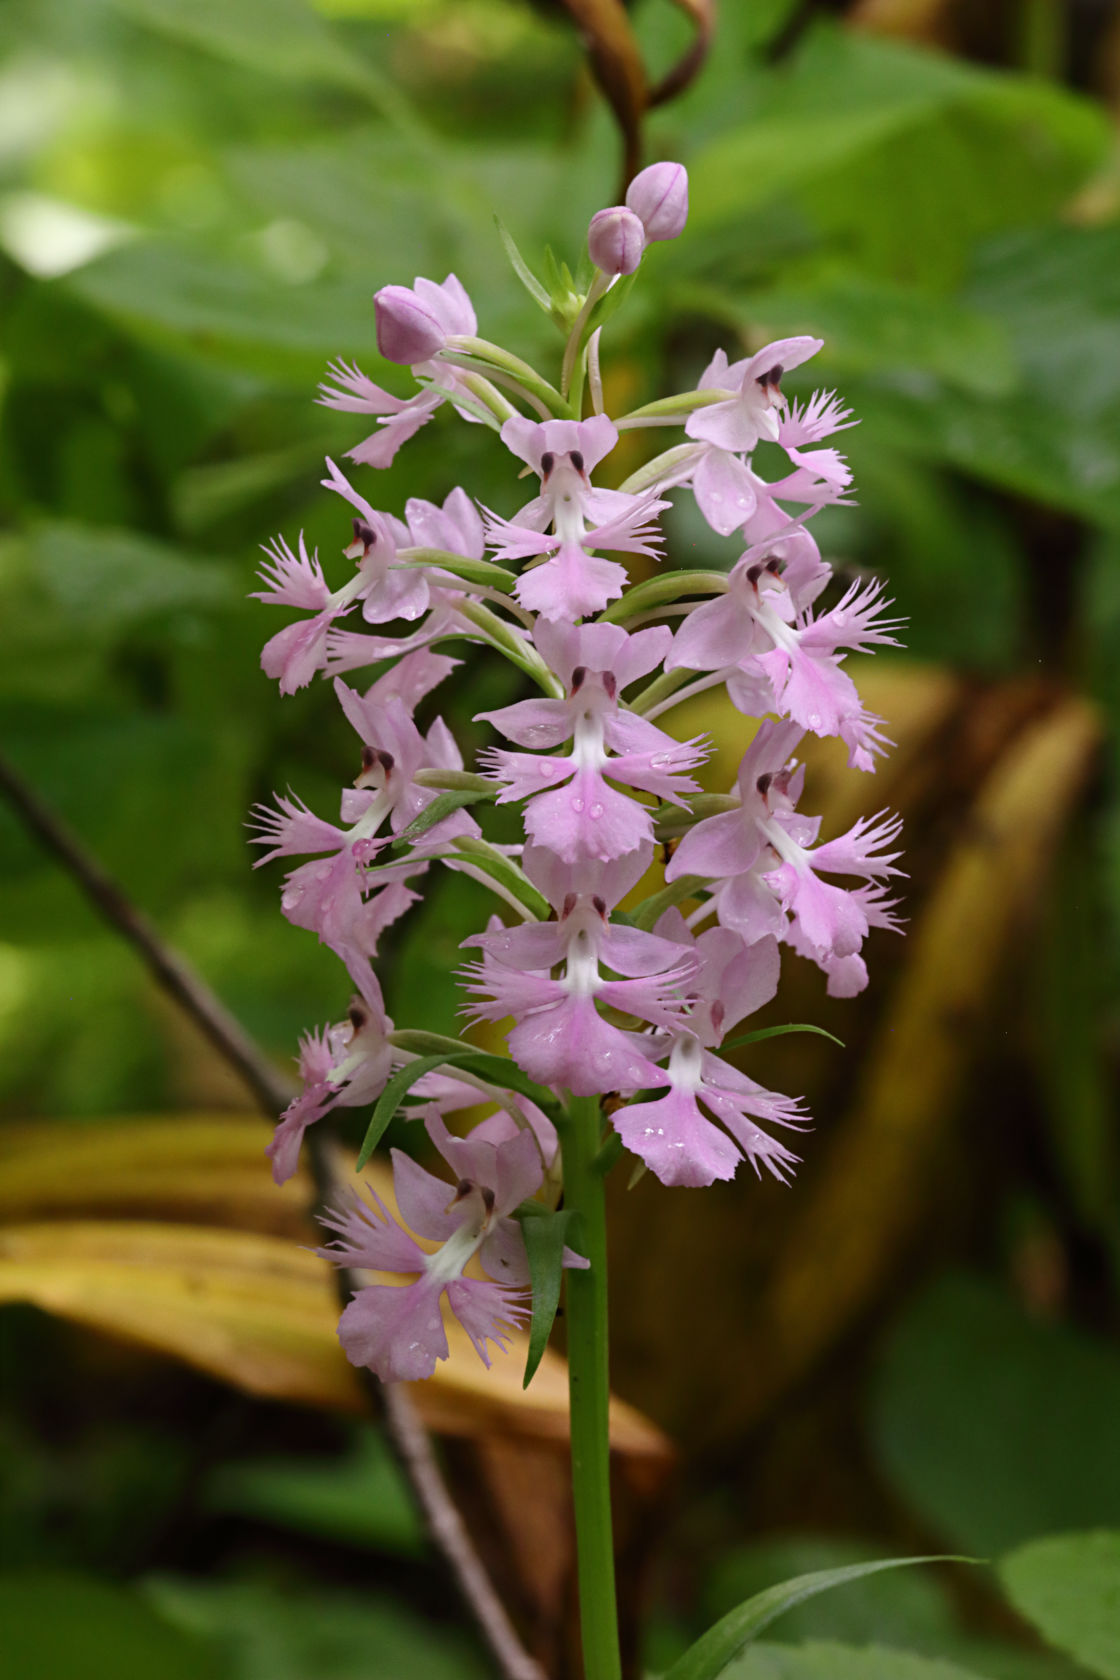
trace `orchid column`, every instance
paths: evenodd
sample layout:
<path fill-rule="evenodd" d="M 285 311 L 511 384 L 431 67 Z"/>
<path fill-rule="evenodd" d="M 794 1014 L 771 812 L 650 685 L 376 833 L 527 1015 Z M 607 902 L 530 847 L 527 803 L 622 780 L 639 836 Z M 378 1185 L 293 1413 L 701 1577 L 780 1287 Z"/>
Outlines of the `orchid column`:
<path fill-rule="evenodd" d="M 349 364 L 335 364 L 320 401 L 376 421 L 349 457 L 360 465 L 389 469 L 399 447 L 442 408 L 485 428 L 536 492 L 507 517 L 480 506 L 459 486 L 440 505 L 411 499 L 400 516 L 376 509 L 331 460 L 323 484 L 347 504 L 338 543 L 352 570 L 328 575 L 302 542 L 271 545 L 259 598 L 302 613 L 267 643 L 261 661 L 285 694 L 327 675 L 354 735 L 355 776 L 333 821 L 288 796 L 257 814 L 264 859 L 308 855 L 284 880 L 282 911 L 337 952 L 355 989 L 347 1020 L 307 1036 L 300 1055 L 303 1091 L 281 1119 L 270 1152 L 278 1182 L 294 1172 L 304 1131 L 337 1106 L 373 1106 L 359 1169 L 403 1104 L 451 1173 L 445 1179 L 394 1149 L 395 1211 L 359 1184 L 326 1218 L 329 1260 L 377 1274 L 343 1312 L 338 1333 L 348 1357 L 389 1381 L 424 1379 L 464 1339 L 487 1365 L 526 1321 L 529 1381 L 550 1334 L 565 1270 L 574 1486 L 585 1663 L 590 1680 L 619 1676 L 609 1498 L 605 1179 L 623 1155 L 670 1187 L 732 1179 L 742 1159 L 784 1180 L 797 1164 L 788 1139 L 808 1123 L 801 1101 L 766 1090 L 722 1053 L 752 1042 L 736 1028 L 776 993 L 782 950 L 818 965 L 832 995 L 851 996 L 867 983 L 861 946 L 871 927 L 892 927 L 897 821 L 880 814 L 822 843 L 819 820 L 798 810 L 805 773 L 796 756 L 805 733 L 842 738 L 852 767 L 869 772 L 887 744 L 842 664 L 846 653 L 895 640 L 876 581 L 835 592 L 810 526 L 819 508 L 845 500 L 851 474 L 828 438 L 855 422 L 831 392 L 788 403 L 782 378 L 822 347 L 809 336 L 781 340 L 733 363 L 719 350 L 693 388 L 614 419 L 604 412 L 599 336 L 654 240 L 678 237 L 688 214 L 685 170 L 668 162 L 643 171 L 621 205 L 593 217 L 585 272 L 547 292 L 504 234 L 517 274 L 564 335 L 557 383 L 478 334 L 474 308 L 456 277 L 385 288 L 375 296 L 378 347 L 389 361 L 410 367 L 418 392 L 394 397 Z M 389 1020 L 376 972 L 378 938 L 416 903 L 439 868 L 468 876 L 492 896 L 491 915 L 465 943 L 464 1014 L 500 1026 L 508 1055 Z M 487 714 L 495 739 L 471 770 L 427 699 L 461 658 L 510 660 L 523 675 L 527 697 Z M 742 715 L 743 754 L 734 788 L 703 788 L 704 739 L 678 740 L 656 721 L 703 689 L 722 689 Z M 660 513 L 685 491 L 727 546 L 726 570 L 665 570 L 632 585 L 632 557 L 661 562 Z M 683 435 L 615 490 L 595 482 L 625 428 L 683 428 Z M 495 803 L 518 808 L 524 837 L 514 845 L 491 842 L 479 822 Z M 789 472 L 767 481 L 751 461 L 760 440 L 785 451 Z M 464 1135 L 447 1118 L 482 1105 L 486 1116 Z"/>

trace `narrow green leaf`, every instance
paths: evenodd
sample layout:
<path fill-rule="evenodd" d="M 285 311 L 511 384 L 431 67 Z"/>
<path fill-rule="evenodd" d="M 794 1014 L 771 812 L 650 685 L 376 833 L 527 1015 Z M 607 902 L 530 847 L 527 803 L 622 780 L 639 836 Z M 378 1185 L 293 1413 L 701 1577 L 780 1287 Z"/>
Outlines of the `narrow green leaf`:
<path fill-rule="evenodd" d="M 559 1303 L 563 1265 L 562 1258 L 567 1230 L 574 1215 L 572 1209 L 551 1212 L 546 1211 L 521 1220 L 532 1288 L 532 1304 L 529 1343 L 523 1387 L 527 1388 L 536 1372 L 547 1346 Z"/>
<path fill-rule="evenodd" d="M 547 900 L 532 884 L 521 868 L 489 843 L 474 836 L 460 836 L 454 843 L 455 853 L 503 887 L 539 921 L 547 920 L 550 914 L 550 907 Z"/>
<path fill-rule="evenodd" d="M 665 572 L 636 585 L 626 593 L 622 599 L 606 609 L 598 617 L 597 622 L 618 622 L 678 600 L 684 596 L 726 593 L 728 586 L 728 574 L 719 572 L 694 569 L 678 569 Z"/>
<path fill-rule="evenodd" d="M 493 587 L 508 593 L 517 581 L 516 574 L 506 568 L 488 561 L 460 555 L 439 548 L 417 547 L 398 550 L 397 560 L 409 565 L 434 567 L 475 584 Z"/>
<path fill-rule="evenodd" d="M 726 1051 L 746 1046 L 767 1039 L 793 1033 L 811 1033 L 824 1037 L 844 1049 L 844 1042 L 821 1027 L 808 1023 L 792 1023 L 754 1030 L 722 1045 L 720 1051 Z"/>
<path fill-rule="evenodd" d="M 413 773 L 413 780 L 419 786 L 440 791 L 490 793 L 494 791 L 494 778 L 466 771 L 434 768 L 422 768 Z"/>
<path fill-rule="evenodd" d="M 482 1051 L 462 1040 L 420 1030 L 404 1029 L 389 1034 L 389 1041 L 397 1048 L 422 1057 L 455 1064 L 498 1090 L 511 1090 L 528 1097 L 555 1122 L 564 1122 L 564 1109 L 549 1091 L 532 1080 L 509 1058 Z"/>
<path fill-rule="evenodd" d="M 686 417 L 695 410 L 727 399 L 727 393 L 713 389 L 682 392 L 652 401 L 622 417 L 618 424 L 624 427 L 627 421 L 648 418 L 665 418 Z"/>
<path fill-rule="evenodd" d="M 592 1164 L 594 1170 L 604 1177 L 609 1173 L 620 1158 L 624 1149 L 621 1137 L 617 1132 L 612 1130 L 602 1144 Z"/>
<path fill-rule="evenodd" d="M 664 911 L 687 899 L 698 895 L 707 885 L 706 878 L 693 875 L 684 875 L 644 901 L 631 913 L 632 925 L 647 931 L 651 930 Z"/>
<path fill-rule="evenodd" d="M 463 1053 L 439 1053 L 420 1058 L 405 1065 L 389 1081 L 376 1104 L 356 1161 L 356 1170 L 361 1170 L 366 1164 L 411 1087 L 427 1074 L 442 1066 L 464 1061 Z"/>
<path fill-rule="evenodd" d="M 388 1041 L 395 1047 L 415 1056 L 430 1056 L 439 1053 L 471 1053 L 477 1048 L 464 1040 L 450 1037 L 442 1034 L 416 1029 L 400 1029 L 388 1034 Z"/>
<path fill-rule="evenodd" d="M 545 313 L 552 313 L 552 301 L 548 292 L 529 268 L 518 247 L 499 217 L 494 216 L 498 234 L 514 272 L 528 293 Z"/>
<path fill-rule="evenodd" d="M 811 1573 L 778 1584 L 755 1595 L 731 1611 L 713 1626 L 674 1663 L 663 1680 L 717 1680 L 740 1651 L 786 1610 L 814 1595 L 883 1570 L 925 1563 L 974 1560 L 929 1556 L 874 1561 Z"/>
<path fill-rule="evenodd" d="M 484 801 L 493 801 L 499 790 L 495 788 L 485 792 L 474 790 L 449 790 L 441 793 L 403 830 L 393 840 L 391 849 L 395 851 L 405 848 L 430 829 L 459 809 Z"/>
<path fill-rule="evenodd" d="M 563 1110 L 553 1095 L 530 1078 L 509 1058 L 482 1052 L 473 1052 L 467 1057 L 455 1058 L 465 1070 L 501 1090 L 511 1090 L 529 1098 L 555 1122 L 564 1118 Z"/>

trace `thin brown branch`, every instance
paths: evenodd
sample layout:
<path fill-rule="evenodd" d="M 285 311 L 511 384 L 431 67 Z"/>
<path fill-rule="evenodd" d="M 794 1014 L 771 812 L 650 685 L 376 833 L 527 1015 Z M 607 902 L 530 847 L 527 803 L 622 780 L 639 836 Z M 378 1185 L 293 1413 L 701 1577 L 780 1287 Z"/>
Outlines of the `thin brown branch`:
<path fill-rule="evenodd" d="M 243 1080 L 265 1115 L 272 1120 L 291 1099 L 294 1089 L 192 966 L 172 949 L 82 843 L 0 753 L 0 787 L 25 825 L 71 876 L 107 921 L 139 954 L 157 983 L 174 999 Z M 381 1383 L 371 1371 L 359 1371 L 373 1412 L 382 1420 L 393 1451 L 409 1483 L 430 1539 L 453 1577 L 506 1680 L 545 1680 L 541 1666 L 525 1651 L 446 1486 L 427 1433 L 405 1388 Z M 337 1200 L 344 1176 L 331 1139 L 317 1128 L 307 1134 L 318 1205 Z M 339 1297 L 344 1306 L 362 1283 L 352 1272 L 337 1271 Z"/>
<path fill-rule="evenodd" d="M 295 1094 L 290 1083 L 273 1065 L 236 1019 L 185 959 L 174 952 L 68 826 L 60 819 L 1 753 L 0 787 L 26 826 L 84 890 L 88 899 L 139 954 L 158 984 L 174 999 L 245 1082 L 265 1114 L 273 1119 Z"/>

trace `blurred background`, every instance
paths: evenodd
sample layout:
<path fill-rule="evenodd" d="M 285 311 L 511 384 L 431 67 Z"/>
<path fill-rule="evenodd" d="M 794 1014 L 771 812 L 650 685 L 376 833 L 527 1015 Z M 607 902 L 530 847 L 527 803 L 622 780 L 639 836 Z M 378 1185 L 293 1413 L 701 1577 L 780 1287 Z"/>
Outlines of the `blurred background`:
<path fill-rule="evenodd" d="M 702 0 L 617 6 L 497 0 L 6 0 L 0 14 L 0 710 L 2 750 L 284 1069 L 301 1031 L 346 1009 L 342 965 L 278 914 L 276 869 L 251 874 L 243 824 L 250 804 L 288 786 L 325 813 L 353 773 L 351 737 L 325 684 L 282 701 L 258 668 L 259 645 L 282 620 L 247 599 L 262 541 L 305 528 L 330 565 L 341 538 L 319 471 L 362 432 L 310 400 L 330 357 L 354 358 L 378 379 L 370 294 L 381 284 L 457 272 L 477 304 L 482 333 L 532 358 L 555 356 L 554 333 L 509 272 L 493 224 L 496 211 L 535 265 L 545 244 L 574 264 L 592 211 L 616 200 L 623 129 L 691 171 L 693 215 L 681 241 L 653 248 L 604 348 L 612 412 L 692 384 L 711 354 L 806 330 L 827 340 L 812 369 L 862 420 L 846 437 L 859 507 L 825 512 L 814 529 L 842 575 L 881 574 L 909 623 L 908 650 L 857 672 L 898 747 L 871 784 L 819 752 L 805 801 L 833 833 L 883 804 L 906 816 L 908 935 L 872 938 L 870 990 L 854 1003 L 824 1000 L 818 973 L 795 961 L 764 1021 L 818 1020 L 846 1043 L 787 1036 L 753 1052 L 752 1075 L 809 1100 L 817 1123 L 793 1188 L 740 1181 L 702 1193 L 618 1185 L 614 1210 L 614 1387 L 673 1442 L 635 1426 L 618 1462 L 627 1618 L 654 1672 L 740 1597 L 797 1570 L 899 1551 L 995 1555 L 1036 1534 L 1120 1523 L 1120 992 L 1120 815 L 1113 722 L 1120 707 L 1120 12 L 1115 0 L 724 0 L 704 69 L 639 123 L 641 94 L 685 55 L 710 16 Z M 304 1268 L 306 1186 L 272 1191 L 251 1097 L 5 803 L 0 802 L 0 1358 L 0 1631 L 20 1678 L 239 1680 L 471 1680 L 492 1670 L 423 1536 L 390 1455 L 336 1362 L 325 1283 Z M 570 1542 L 556 1429 L 452 1387 L 432 1423 L 496 1579 L 552 1675 L 572 1674 Z M 955 1657 L 992 1680 L 1070 1680 L 1079 1670 L 1042 1650 L 979 1569 L 884 1575 L 791 1613 L 772 1636 L 866 1639 Z M 481 894 L 446 877 L 387 944 L 385 992 L 397 1023 L 456 1030 L 458 942 L 480 924 Z M 460 484 L 505 514 L 520 501 L 503 453 L 473 429 L 435 422 L 362 490 L 387 510 Z M 516 698 L 515 677 L 475 661 L 439 693 L 469 755 L 483 740 L 471 714 Z M 673 565 L 728 566 L 737 555 L 682 506 L 667 518 Z M 710 729 L 734 769 L 734 716 L 698 701 L 679 727 Z M 660 435 L 632 432 L 612 462 L 621 479 Z M 615 111 L 597 88 L 572 14 L 579 12 Z"/>

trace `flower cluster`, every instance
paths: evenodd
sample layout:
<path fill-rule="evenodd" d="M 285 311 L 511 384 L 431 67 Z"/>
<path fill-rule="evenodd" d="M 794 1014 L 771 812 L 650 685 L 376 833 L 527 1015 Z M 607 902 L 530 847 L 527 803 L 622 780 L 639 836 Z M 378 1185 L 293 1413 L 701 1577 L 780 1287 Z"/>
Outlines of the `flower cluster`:
<path fill-rule="evenodd" d="M 657 164 L 636 178 L 623 205 L 598 212 L 589 229 L 590 276 L 582 294 L 549 295 L 516 258 L 530 291 L 566 330 L 560 385 L 477 334 L 476 310 L 456 277 L 385 287 L 375 298 L 378 345 L 385 359 L 410 368 L 418 392 L 397 398 L 350 364 L 336 363 L 320 400 L 376 422 L 349 459 L 382 469 L 442 405 L 489 430 L 536 492 L 506 517 L 452 487 L 442 505 L 411 499 L 401 518 L 375 508 L 331 460 L 323 483 L 349 506 L 340 548 L 354 569 L 333 588 L 317 557 L 278 538 L 268 550 L 260 598 L 302 615 L 267 642 L 261 663 L 287 694 L 326 674 L 356 735 L 354 785 L 342 790 L 337 821 L 317 816 L 292 796 L 256 813 L 264 859 L 305 857 L 283 883 L 282 910 L 338 953 L 356 989 L 348 1020 L 304 1040 L 301 1094 L 282 1118 L 270 1151 L 278 1181 L 294 1172 L 303 1133 L 336 1105 L 368 1105 L 423 1054 L 410 1094 L 453 1181 L 439 1180 L 394 1150 L 397 1220 L 375 1196 L 332 1211 L 330 1259 L 389 1277 L 362 1287 L 340 1322 L 347 1355 L 389 1379 L 425 1377 L 447 1352 L 446 1309 L 484 1357 L 527 1312 L 526 1204 L 555 1205 L 562 1184 L 557 1152 L 571 1099 L 602 1099 L 602 1128 L 667 1185 L 702 1186 L 733 1177 L 741 1159 L 784 1179 L 797 1161 L 783 1138 L 807 1123 L 801 1101 L 765 1089 L 720 1051 L 736 1027 L 776 994 L 782 946 L 820 967 L 832 995 L 851 996 L 867 984 L 862 945 L 871 927 L 892 927 L 898 821 L 882 813 L 821 842 L 820 820 L 799 811 L 805 772 L 796 755 L 806 733 L 842 739 L 852 767 L 870 772 L 887 743 L 844 666 L 846 653 L 894 643 L 896 626 L 875 580 L 826 596 L 833 575 L 813 536 L 813 515 L 846 499 L 852 475 L 830 438 L 855 422 L 831 391 L 790 402 L 782 381 L 822 347 L 807 335 L 778 340 L 735 362 L 718 350 L 693 388 L 614 419 L 604 412 L 598 345 L 609 293 L 636 273 L 651 242 L 677 237 L 687 220 L 687 177 L 679 164 Z M 430 1033 L 398 1031 L 388 1017 L 374 968 L 380 934 L 417 900 L 432 869 L 464 872 L 493 890 L 501 912 L 465 942 L 464 1006 L 471 1019 L 507 1023 L 509 1088 L 491 1056 L 471 1064 L 470 1040 L 446 1041 L 447 1067 L 435 1067 Z M 495 738 L 470 769 L 429 698 L 457 662 L 436 646 L 511 660 L 535 693 L 480 716 Z M 743 715 L 743 752 L 734 790 L 705 790 L 697 776 L 709 753 L 703 738 L 681 740 L 655 721 L 704 688 L 721 688 Z M 659 515 L 684 491 L 729 550 L 725 572 L 663 571 Z M 626 429 L 681 428 L 683 436 L 616 489 L 596 482 Z M 519 809 L 523 842 L 494 845 L 479 820 L 493 803 Z M 446 1115 L 486 1100 L 494 1111 L 465 1138 L 451 1135 Z M 753 462 L 760 443 L 783 452 L 789 469 L 768 479 Z M 368 687 L 341 675 L 384 666 Z"/>

